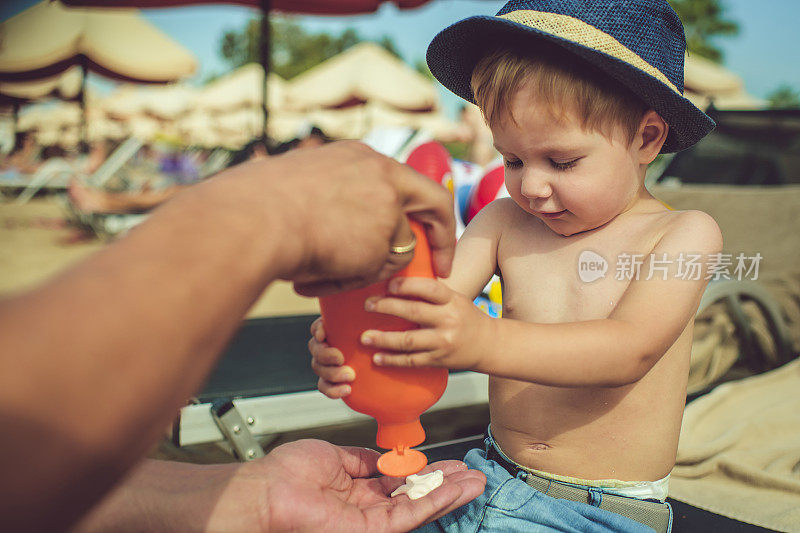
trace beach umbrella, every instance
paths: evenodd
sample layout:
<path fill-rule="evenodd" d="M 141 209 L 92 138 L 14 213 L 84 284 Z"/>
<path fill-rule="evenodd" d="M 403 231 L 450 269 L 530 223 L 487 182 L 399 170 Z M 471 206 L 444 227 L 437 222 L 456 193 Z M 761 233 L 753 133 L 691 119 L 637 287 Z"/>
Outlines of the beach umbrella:
<path fill-rule="evenodd" d="M 178 132 L 181 138 L 186 144 L 191 145 L 200 146 L 208 148 L 220 146 L 222 140 L 211 117 L 207 112 L 200 110 L 195 110 L 179 119 L 177 125 Z"/>
<path fill-rule="evenodd" d="M 16 129 L 19 110 L 22 104 L 50 97 L 54 97 L 66 100 L 71 100 L 79 98 L 83 82 L 80 67 L 73 66 L 62 73 L 37 80 L 10 82 L 0 82 L 0 106 L 10 106 L 12 110 L 12 129 Z"/>
<path fill-rule="evenodd" d="M 81 68 L 81 88 L 78 97 L 85 109 L 85 88 L 86 72 L 90 70 L 111 78 L 136 82 L 166 83 L 193 74 L 197 66 L 195 58 L 185 49 L 140 16 L 137 10 L 128 9 L 122 10 L 68 8 L 55 1 L 43 1 L 0 24 L 0 33 L 3 37 L 0 49 L 0 81 L 7 82 L 38 80 L 56 75 L 75 65 Z"/>
<path fill-rule="evenodd" d="M 315 110 L 305 113 L 308 122 L 320 128 L 327 136 L 340 139 L 344 138 L 357 139 L 363 136 L 370 129 L 370 123 L 368 113 L 366 106 L 358 106 L 341 109 L 321 109 Z"/>
<path fill-rule="evenodd" d="M 443 116 L 439 110 L 427 112 L 407 112 L 393 108 L 381 103 L 371 102 L 367 104 L 340 108 L 320 108 L 305 112 L 306 121 L 319 127 L 330 137 L 361 139 L 372 129 L 381 127 L 398 128 L 409 128 L 413 130 L 424 130 L 434 139 L 446 141 L 454 137 L 459 128 L 458 124 L 454 123 Z"/>
<path fill-rule="evenodd" d="M 144 142 L 151 142 L 159 133 L 163 133 L 161 123 L 154 118 L 141 115 L 133 117 L 123 122 L 124 125 L 130 135 L 143 141 Z"/>
<path fill-rule="evenodd" d="M 71 101 L 79 96 L 82 84 L 82 75 L 80 67 L 74 66 L 61 73 L 35 80 L 8 82 L 0 82 L 0 97 L 15 100 L 21 103 L 42 99 L 52 96 Z"/>
<path fill-rule="evenodd" d="M 447 119 L 439 109 L 433 109 L 429 111 L 411 112 L 395 108 L 381 102 L 370 102 L 364 105 L 367 110 L 368 124 L 372 127 L 386 126 L 391 127 L 407 127 L 418 130 L 424 130 L 437 140 L 447 142 L 459 139 L 461 127 L 459 124 Z"/>
<path fill-rule="evenodd" d="M 81 121 L 81 110 L 78 104 L 73 102 L 53 102 L 55 103 L 38 104 L 27 106 L 20 114 L 18 120 L 18 128 L 21 131 L 38 130 L 56 130 L 72 127 L 77 127 Z"/>
<path fill-rule="evenodd" d="M 300 137 L 300 132 L 306 132 L 311 124 L 306 114 L 290 112 L 283 110 L 275 110 L 270 113 L 270 120 L 268 126 L 268 132 L 270 137 L 278 141 L 285 142 Z"/>
<path fill-rule="evenodd" d="M 185 49 L 140 16 L 137 10 L 66 8 L 58 2 L 43 1 L 0 24 L 3 40 L 0 49 L 0 81 L 13 81 L 37 79 L 62 72 L 72 65 L 77 64 L 112 78 L 137 82 L 165 83 L 193 74 L 197 66 L 195 58 Z"/>
<path fill-rule="evenodd" d="M 181 84 L 172 84 L 160 86 L 136 86 L 128 84 L 121 86 L 109 96 L 103 100 L 102 107 L 106 113 L 116 118 L 123 119 L 138 115 L 148 115 L 162 120 L 171 121 L 176 119 L 190 110 L 197 91 L 191 87 Z"/>
<path fill-rule="evenodd" d="M 266 2 L 270 10 L 294 13 L 329 15 L 360 14 L 373 12 L 386 0 L 272 0 L 268 2 L 260 0 L 101 0 L 63 0 L 68 4 L 76 6 L 94 6 L 152 8 L 185 6 L 190 5 L 227 3 L 255 7 L 263 7 Z M 392 0 L 392 3 L 402 9 L 418 7 L 428 2 L 430 0 Z"/>
<path fill-rule="evenodd" d="M 194 107 L 214 112 L 227 111 L 242 108 L 261 108 L 264 95 L 264 69 L 259 63 L 251 63 L 238 68 L 227 74 L 209 83 L 199 90 L 194 100 Z M 267 107 L 271 110 L 282 108 L 286 82 L 279 76 L 270 72 L 266 83 L 267 91 Z"/>
<path fill-rule="evenodd" d="M 380 46 L 369 42 L 362 42 L 327 60 L 299 75 L 289 82 L 286 101 L 287 107 L 298 110 L 345 107 L 372 102 L 376 102 L 407 111 L 430 111 L 437 106 L 437 92 L 433 83 Z"/>
<path fill-rule="evenodd" d="M 703 110 L 713 103 L 714 107 L 721 109 L 755 109 L 765 107 L 765 102 L 747 93 L 742 79 L 737 75 L 721 65 L 696 55 L 687 55 L 685 59 L 685 97 Z"/>
<path fill-rule="evenodd" d="M 83 116 L 80 106 L 75 102 L 60 102 L 39 103 L 26 106 L 19 115 L 16 128 L 20 131 L 34 131 L 41 144 L 47 145 L 58 144 L 71 146 L 75 144 L 71 141 L 82 126 Z M 109 119 L 94 103 L 95 98 L 91 97 L 86 122 L 88 140 L 93 141 L 103 139 L 120 139 L 124 137 L 126 132 L 123 126 L 120 122 Z M 64 134 L 66 140 L 58 140 L 59 134 Z"/>
<path fill-rule="evenodd" d="M 112 120 L 102 114 L 95 117 L 90 113 L 87 125 L 87 135 L 90 142 L 107 139 L 116 140 L 121 140 L 125 138 L 127 133 L 123 124 L 118 121 Z"/>
<path fill-rule="evenodd" d="M 183 6 L 201 4 L 229 3 L 257 7 L 262 11 L 259 49 L 260 63 L 265 71 L 269 73 L 270 49 L 270 37 L 269 14 L 272 10 L 295 14 L 340 15 L 349 15 L 373 12 L 387 0 L 227 0 L 223 1 L 211 0 L 64 0 L 68 4 L 81 6 L 128 7 L 150 8 Z M 429 2 L 431 0 L 391 0 L 400 9 L 416 8 Z M 268 98 L 266 84 L 263 89 L 262 104 L 262 113 L 263 117 L 262 132 L 266 135 L 269 112 L 267 106 Z"/>

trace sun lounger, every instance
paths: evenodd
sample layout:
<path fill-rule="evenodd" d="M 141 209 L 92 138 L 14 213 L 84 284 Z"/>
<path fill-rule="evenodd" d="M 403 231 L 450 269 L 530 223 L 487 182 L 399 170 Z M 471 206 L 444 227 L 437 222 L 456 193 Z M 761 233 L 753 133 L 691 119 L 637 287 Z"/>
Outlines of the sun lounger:
<path fill-rule="evenodd" d="M 22 181 L 18 180 L 16 184 L 24 186 L 22 193 L 16 199 L 16 204 L 25 204 L 38 192 L 44 189 L 62 191 L 67 188 L 71 179 L 76 178 L 81 178 L 81 174 L 74 165 L 61 158 L 53 158 L 44 162 L 37 170 L 29 180 Z M 118 147 L 100 166 L 92 175 L 86 178 L 86 182 L 95 187 L 101 187 L 131 159 L 142 146 L 142 141 L 134 138 L 129 138 Z M 11 186 L 10 182 L 4 181 L 0 185 L 7 187 Z"/>
<path fill-rule="evenodd" d="M 201 166 L 198 172 L 199 179 L 204 179 L 213 175 L 227 167 L 232 157 L 231 151 L 219 148 L 214 150 L 213 150 L 206 160 Z"/>
<path fill-rule="evenodd" d="M 73 166 L 65 160 L 60 158 L 53 158 L 44 162 L 29 179 L 24 181 L 24 188 L 16 200 L 16 204 L 25 204 L 39 191 L 45 188 L 52 190 L 65 190 L 71 177 L 75 175 L 75 170 Z"/>
<path fill-rule="evenodd" d="M 124 234 L 131 229 L 144 221 L 148 217 L 147 213 L 124 214 L 104 213 L 85 213 L 78 210 L 65 197 L 63 204 L 71 219 L 81 226 L 89 229 L 96 235 L 102 239 L 110 239 Z M 131 138 L 121 145 L 111 158 L 91 177 L 86 182 L 93 187 L 100 187 L 108 181 L 139 149 L 142 145 L 141 141 Z M 227 166 L 231 158 L 230 151 L 223 149 L 218 149 L 213 151 L 197 172 L 200 179 L 212 176 Z"/>
<path fill-rule="evenodd" d="M 134 137 L 130 137 L 123 142 L 97 169 L 93 174 L 86 179 L 87 184 L 93 187 L 103 187 L 114 174 L 120 170 L 139 150 L 143 146 L 143 142 L 139 139 Z"/>

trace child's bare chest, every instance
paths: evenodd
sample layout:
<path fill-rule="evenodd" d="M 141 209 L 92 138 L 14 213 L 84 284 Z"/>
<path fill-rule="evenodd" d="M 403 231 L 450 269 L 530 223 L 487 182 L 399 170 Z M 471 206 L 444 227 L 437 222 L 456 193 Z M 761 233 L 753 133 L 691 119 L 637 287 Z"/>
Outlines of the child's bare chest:
<path fill-rule="evenodd" d="M 498 248 L 498 264 L 503 283 L 503 313 L 505 317 L 543 323 L 566 322 L 606 318 L 612 312 L 632 280 L 637 276 L 643 279 L 648 275 L 645 260 L 661 235 L 646 223 L 622 228 L 604 228 L 591 234 L 566 237 L 539 232 L 535 233 L 516 228 L 505 232 Z"/>

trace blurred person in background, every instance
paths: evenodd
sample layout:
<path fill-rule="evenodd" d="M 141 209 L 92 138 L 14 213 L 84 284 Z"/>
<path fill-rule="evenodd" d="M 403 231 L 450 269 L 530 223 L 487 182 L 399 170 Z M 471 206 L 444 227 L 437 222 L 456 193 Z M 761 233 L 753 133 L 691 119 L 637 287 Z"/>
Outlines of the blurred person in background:
<path fill-rule="evenodd" d="M 31 174 L 35 172 L 40 164 L 38 157 L 41 151 L 32 134 L 26 130 L 15 134 L 14 144 L 11 152 L 0 160 L 0 170 L 13 172 L 23 174 Z"/>
<path fill-rule="evenodd" d="M 195 181 L 199 169 L 192 167 L 193 179 L 178 180 L 178 184 L 158 189 L 145 188 L 139 191 L 126 191 L 120 192 L 94 188 L 83 184 L 77 179 L 71 181 L 68 190 L 69 199 L 76 208 L 85 213 L 110 214 L 126 214 L 147 212 L 166 201 Z M 317 127 L 313 127 L 307 135 L 277 146 L 270 151 L 263 139 L 253 139 L 242 148 L 232 154 L 229 166 L 234 166 L 246 161 L 268 158 L 271 153 L 276 154 L 295 149 L 310 148 L 324 145 L 332 141 Z M 161 170 L 171 172 L 173 176 L 185 170 L 174 152 L 162 160 Z M 183 159 L 188 159 L 184 154 Z"/>

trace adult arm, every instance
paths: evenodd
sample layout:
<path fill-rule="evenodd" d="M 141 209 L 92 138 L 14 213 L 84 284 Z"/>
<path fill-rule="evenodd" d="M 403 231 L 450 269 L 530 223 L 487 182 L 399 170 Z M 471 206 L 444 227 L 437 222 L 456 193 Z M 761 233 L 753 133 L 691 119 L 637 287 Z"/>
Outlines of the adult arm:
<path fill-rule="evenodd" d="M 272 279 L 294 279 L 306 293 L 323 292 L 388 276 L 406 261 L 388 254 L 389 241 L 408 231 L 405 213 L 425 222 L 440 274 L 447 275 L 455 237 L 448 193 L 412 171 L 354 142 L 337 144 L 238 166 L 173 198 L 127 236 L 40 287 L 0 302 L 0 417 L 5 441 L 0 459 L 0 529 L 12 531 L 62 529 L 78 518 L 147 450 L 183 403 L 199 388 L 244 315 Z"/>
<path fill-rule="evenodd" d="M 283 445 L 265 457 L 252 462 L 217 465 L 197 465 L 145 460 L 77 526 L 76 532 L 85 533 L 112 531 L 119 533 L 140 531 L 177 532 L 212 531 L 274 532 L 281 531 L 346 531 L 350 533 L 381 531 L 407 531 L 436 516 L 440 516 L 476 497 L 483 491 L 485 477 L 478 471 L 469 471 L 462 461 L 441 461 L 428 466 L 426 470 L 441 469 L 445 475 L 443 486 L 420 500 L 412 501 L 404 496 L 391 498 L 389 494 L 403 482 L 397 478 L 376 477 L 378 452 L 369 449 L 340 447 L 319 440 L 302 440 Z"/>

